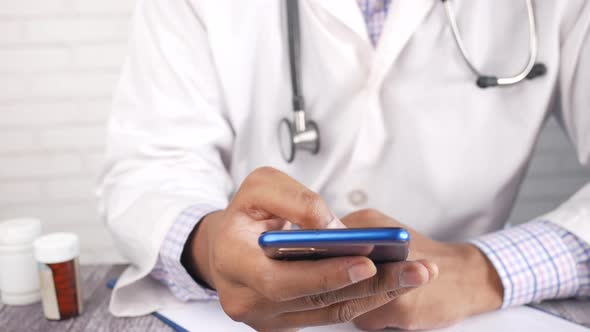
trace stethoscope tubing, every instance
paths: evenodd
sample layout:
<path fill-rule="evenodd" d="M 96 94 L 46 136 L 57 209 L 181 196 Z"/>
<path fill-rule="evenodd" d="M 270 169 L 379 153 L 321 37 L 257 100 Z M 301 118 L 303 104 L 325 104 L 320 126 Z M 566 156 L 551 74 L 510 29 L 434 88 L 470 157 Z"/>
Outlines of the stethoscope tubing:
<path fill-rule="evenodd" d="M 300 21 L 298 0 L 286 0 L 290 75 L 291 73 L 292 104 L 293 118 L 289 119 L 285 118 L 280 121 L 278 129 L 281 152 L 286 162 L 291 163 L 294 159 L 297 150 L 306 150 L 314 154 L 319 153 L 320 143 L 319 129 L 316 123 L 307 119 L 307 113 L 305 109 L 305 102 L 302 90 Z M 525 0 L 527 10 L 529 34 L 529 56 L 527 64 L 517 75 L 507 77 L 484 76 L 474 65 L 461 37 L 457 23 L 449 0 L 441 0 L 456 44 L 460 51 L 461 55 L 471 72 L 477 76 L 477 85 L 481 88 L 512 85 L 521 82 L 526 78 L 530 79 L 545 74 L 546 68 L 543 64 L 536 64 L 538 53 L 538 45 L 536 23 L 532 0 Z M 283 142 L 283 137 L 290 140 Z"/>
<path fill-rule="evenodd" d="M 536 25 L 536 21 L 533 7 L 532 0 L 525 0 L 527 9 L 529 36 L 529 57 L 526 66 L 516 75 L 509 77 L 495 77 L 498 86 L 512 85 L 520 82 L 527 78 L 531 72 L 536 62 L 538 54 L 538 45 Z M 456 44 L 457 45 L 464 60 L 472 72 L 478 77 L 485 77 L 474 65 L 460 35 L 458 26 L 451 7 L 449 0 L 442 0 L 447 18 Z"/>

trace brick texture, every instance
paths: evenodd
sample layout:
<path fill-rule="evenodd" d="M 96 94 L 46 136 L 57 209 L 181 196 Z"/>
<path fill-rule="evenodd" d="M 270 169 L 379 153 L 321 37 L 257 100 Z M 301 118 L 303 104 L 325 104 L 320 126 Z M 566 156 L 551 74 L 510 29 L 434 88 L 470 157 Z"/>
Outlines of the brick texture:
<path fill-rule="evenodd" d="M 45 231 L 70 231 L 78 233 L 82 240 L 82 262 L 113 262 L 122 260 L 113 247 L 111 238 L 96 214 L 96 204 L 93 191 L 103 154 L 104 130 L 109 110 L 110 97 L 124 56 L 128 22 L 135 0 L 0 0 L 0 219 L 22 216 L 35 216 L 43 219 Z M 510 220 L 514 223 L 523 222 L 549 210 L 566 198 L 590 178 L 587 171 L 583 171 L 576 161 L 575 153 L 556 124 L 551 121 L 543 134 L 515 209 Z"/>
<path fill-rule="evenodd" d="M 98 217 L 94 192 L 97 177 L 103 158 L 105 128 L 113 89 L 125 54 L 128 25 L 135 0 L 52 0 L 48 1 L 28 0 L 0 0 L 0 220 L 16 217 L 31 216 L 42 219 L 45 232 L 70 231 L 78 234 L 82 241 L 82 262 L 119 262 L 123 260 L 114 248 L 111 237 Z"/>

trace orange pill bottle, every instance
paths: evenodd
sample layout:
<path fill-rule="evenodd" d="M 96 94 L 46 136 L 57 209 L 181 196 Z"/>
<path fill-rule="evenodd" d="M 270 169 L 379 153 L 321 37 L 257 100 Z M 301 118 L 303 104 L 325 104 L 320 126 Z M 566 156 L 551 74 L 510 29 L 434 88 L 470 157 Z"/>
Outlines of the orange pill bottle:
<path fill-rule="evenodd" d="M 78 237 L 74 234 L 68 233 L 54 233 L 38 238 L 34 243 L 34 249 L 35 257 L 38 263 L 42 303 L 45 317 L 50 320 L 63 320 L 75 317 L 83 313 L 83 305 L 80 281 L 79 258 L 78 260 L 80 250 Z"/>

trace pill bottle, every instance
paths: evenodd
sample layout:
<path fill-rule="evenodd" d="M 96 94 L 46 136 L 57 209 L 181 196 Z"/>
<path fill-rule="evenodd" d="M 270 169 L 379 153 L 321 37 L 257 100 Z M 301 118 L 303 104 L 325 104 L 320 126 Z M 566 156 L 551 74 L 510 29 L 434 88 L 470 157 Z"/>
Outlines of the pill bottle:
<path fill-rule="evenodd" d="M 40 299 L 39 282 L 37 271 L 36 262 L 33 255 L 33 241 L 41 235 L 41 223 L 38 219 L 26 218 L 22 218 L 0 222 L 0 302 L 9 305 L 26 305 L 38 302 Z"/>
<path fill-rule="evenodd" d="M 75 234 L 67 233 L 55 233 L 39 237 L 34 243 L 34 254 L 38 264 L 42 303 L 45 317 L 49 320 L 63 320 L 75 317 L 82 314 L 83 308 L 80 280 L 79 260 L 78 259 L 80 251 L 78 238 Z"/>

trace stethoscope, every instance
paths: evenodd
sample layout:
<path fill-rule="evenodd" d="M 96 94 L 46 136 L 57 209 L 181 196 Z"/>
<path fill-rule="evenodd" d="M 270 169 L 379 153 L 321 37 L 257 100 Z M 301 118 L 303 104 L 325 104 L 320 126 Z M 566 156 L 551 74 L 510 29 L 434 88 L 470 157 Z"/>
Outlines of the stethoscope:
<path fill-rule="evenodd" d="M 289 163 L 293 162 L 297 150 L 302 150 L 310 152 L 314 155 L 320 151 L 320 135 L 318 126 L 314 121 L 306 119 L 305 102 L 301 87 L 301 51 L 300 32 L 299 11 L 298 0 L 286 0 L 287 24 L 290 69 L 292 93 L 293 119 L 283 118 L 279 124 L 279 139 L 282 157 Z M 496 87 L 514 85 L 523 81 L 545 75 L 547 68 L 543 63 L 536 63 L 538 52 L 538 46 L 535 16 L 531 0 L 525 0 L 528 14 L 529 42 L 529 56 L 527 64 L 518 74 L 508 77 L 499 77 L 482 74 L 473 64 L 463 42 L 450 4 L 448 0 L 441 0 L 444 6 L 446 15 L 455 41 L 464 60 L 473 74 L 477 77 L 476 84 L 480 88 Z"/>

